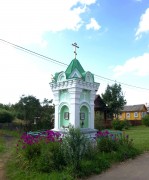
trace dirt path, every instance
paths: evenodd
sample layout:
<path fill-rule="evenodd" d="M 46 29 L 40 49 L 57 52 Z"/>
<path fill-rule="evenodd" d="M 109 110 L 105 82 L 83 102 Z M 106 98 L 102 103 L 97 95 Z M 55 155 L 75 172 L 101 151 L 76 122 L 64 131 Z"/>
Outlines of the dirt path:
<path fill-rule="evenodd" d="M 4 141 L 5 141 L 6 151 L 1 155 L 0 156 L 0 180 L 6 180 L 5 169 L 6 162 L 7 162 L 11 154 L 11 149 L 14 144 L 14 142 L 15 138 L 11 136 L 5 135 L 3 135 Z"/>

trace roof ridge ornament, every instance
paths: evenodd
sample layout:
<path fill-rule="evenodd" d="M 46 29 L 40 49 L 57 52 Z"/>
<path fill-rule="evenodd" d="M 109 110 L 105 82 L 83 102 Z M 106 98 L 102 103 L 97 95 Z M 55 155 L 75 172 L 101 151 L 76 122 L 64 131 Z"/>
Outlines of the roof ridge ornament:
<path fill-rule="evenodd" d="M 71 45 L 74 46 L 75 50 L 74 49 L 75 58 L 76 60 L 76 54 L 77 56 L 76 49 L 76 48 L 80 48 L 79 47 L 76 42 Z"/>

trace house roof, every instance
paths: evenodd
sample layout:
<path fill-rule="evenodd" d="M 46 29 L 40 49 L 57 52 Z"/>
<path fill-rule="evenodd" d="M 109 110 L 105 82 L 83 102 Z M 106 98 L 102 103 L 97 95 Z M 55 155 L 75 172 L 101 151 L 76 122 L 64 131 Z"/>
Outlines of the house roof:
<path fill-rule="evenodd" d="M 133 112 L 145 110 L 143 109 L 145 108 L 147 112 L 147 109 L 145 105 L 144 104 L 140 104 L 138 105 L 134 105 L 124 106 L 123 110 L 120 111 L 125 112 Z"/>

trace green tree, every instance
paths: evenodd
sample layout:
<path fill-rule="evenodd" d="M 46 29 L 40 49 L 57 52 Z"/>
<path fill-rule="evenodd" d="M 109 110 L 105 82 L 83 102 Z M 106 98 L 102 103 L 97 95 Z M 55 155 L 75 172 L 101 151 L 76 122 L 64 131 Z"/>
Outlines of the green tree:
<path fill-rule="evenodd" d="M 23 119 L 31 123 L 32 122 L 33 122 L 35 117 L 39 117 L 40 115 L 41 107 L 39 99 L 38 99 L 35 97 L 31 95 L 27 96 L 23 95 L 22 96 L 17 104 L 15 104 L 15 108 L 17 112 L 17 113 L 21 118 L 22 119 Z"/>
<path fill-rule="evenodd" d="M 43 102 L 42 101 L 41 112 L 40 118 L 41 120 L 42 126 L 44 129 L 48 129 L 46 128 L 50 129 L 54 128 L 54 121 L 53 123 L 54 117 L 53 119 L 54 115 L 54 109 L 55 109 L 53 104 L 53 100 L 49 100 L 45 98 Z"/>
<path fill-rule="evenodd" d="M 124 97 L 121 86 L 121 85 L 116 83 L 112 85 L 110 85 L 112 86 L 108 85 L 105 91 L 106 92 L 102 94 L 102 97 L 105 103 L 108 107 L 108 110 L 111 117 L 113 120 L 113 117 L 114 113 L 117 117 L 118 115 L 123 108 L 126 103 L 126 99 Z"/>
<path fill-rule="evenodd" d="M 145 115 L 142 119 L 142 121 L 144 125 L 149 127 L 149 114 Z"/>
<path fill-rule="evenodd" d="M 0 123 L 11 123 L 14 119 L 15 117 L 13 113 L 7 110 L 3 109 L 1 109 L 0 112 Z"/>
<path fill-rule="evenodd" d="M 35 97 L 30 95 L 28 96 L 22 95 L 22 96 L 19 101 L 19 102 L 14 105 L 14 108 L 16 112 L 17 118 L 21 119 L 26 121 L 28 126 L 27 129 L 27 130 L 46 129 L 51 129 L 54 127 L 53 124 L 55 122 L 51 121 L 55 119 L 53 118 L 54 114 L 54 109 L 53 100 L 49 100 L 45 98 L 41 104 L 39 100 Z"/>

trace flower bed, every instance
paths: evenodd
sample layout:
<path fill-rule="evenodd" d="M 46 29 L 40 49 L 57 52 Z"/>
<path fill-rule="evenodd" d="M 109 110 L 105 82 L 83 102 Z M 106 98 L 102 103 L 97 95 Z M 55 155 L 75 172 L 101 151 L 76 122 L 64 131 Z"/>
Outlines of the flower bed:
<path fill-rule="evenodd" d="M 23 169 L 31 171 L 37 171 L 41 173 L 63 172 L 67 174 L 71 175 L 71 177 L 76 178 L 97 173 L 97 174 L 110 167 L 112 161 L 122 161 L 126 159 L 135 157 L 138 152 L 134 149 L 132 140 L 128 138 L 130 137 L 120 132 L 121 131 L 114 132 L 106 130 L 97 132 L 95 140 L 96 144 L 95 147 L 92 143 L 92 141 L 87 138 L 81 133 L 80 129 L 76 129 L 71 127 L 66 135 L 62 139 L 60 133 L 49 130 L 43 132 L 29 133 L 24 133 L 21 137 L 17 144 L 16 150 L 17 150 L 16 158 L 17 160 L 17 165 Z"/>

